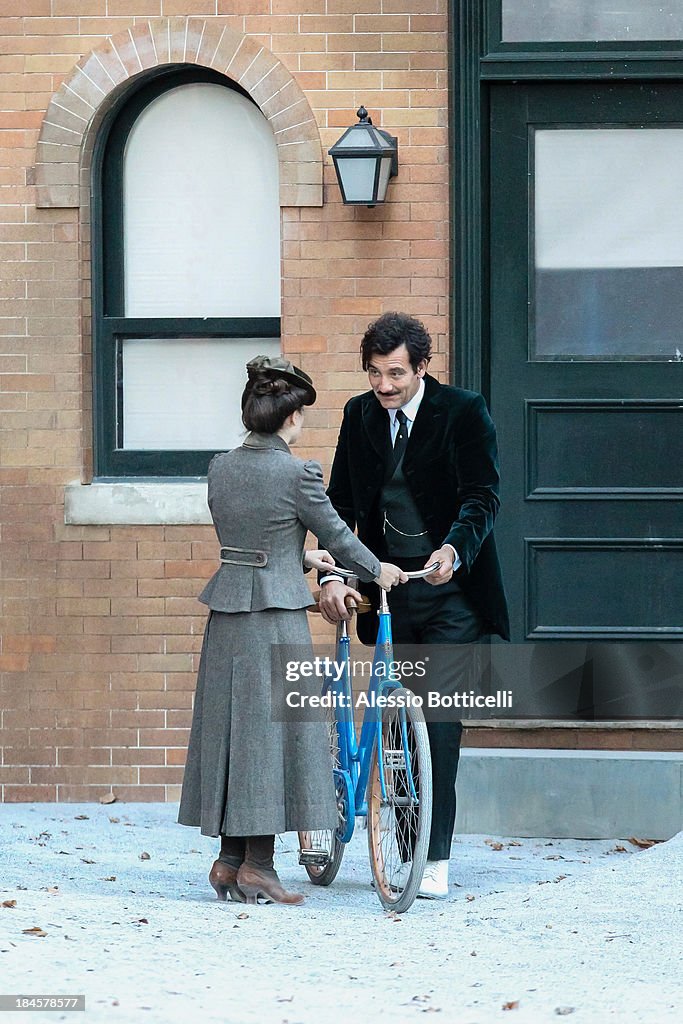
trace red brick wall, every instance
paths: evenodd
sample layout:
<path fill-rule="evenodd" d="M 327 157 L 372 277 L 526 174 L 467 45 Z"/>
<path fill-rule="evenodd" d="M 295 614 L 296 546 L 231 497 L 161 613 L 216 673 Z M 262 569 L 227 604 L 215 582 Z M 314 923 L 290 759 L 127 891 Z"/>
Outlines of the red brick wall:
<path fill-rule="evenodd" d="M 320 393 L 299 453 L 329 464 L 344 400 L 367 385 L 357 359 L 358 341 L 368 322 L 384 310 L 400 308 L 422 317 L 433 334 L 436 350 L 433 368 L 440 376 L 448 369 L 446 0 L 307 0 L 305 13 L 289 0 L 0 0 L 0 591 L 2 621 L 0 645 L 0 797 L 5 800 L 93 800 L 112 791 L 121 799 L 158 800 L 178 798 L 205 612 L 195 597 L 214 565 L 217 551 L 211 528 L 182 526 L 86 527 L 64 525 L 64 484 L 87 476 L 91 427 L 88 285 L 82 262 L 87 246 L 77 208 L 36 208 L 35 169 L 38 136 L 48 102 L 79 60 L 109 37 L 151 17 L 224 18 L 232 30 L 249 35 L 276 54 L 297 80 L 315 114 L 325 151 L 355 118 L 355 110 L 363 101 L 377 123 L 400 138 L 400 175 L 391 184 L 387 206 L 374 210 L 343 208 L 330 164 L 326 165 L 323 207 L 283 207 L 283 328 L 285 352 L 313 374 Z"/>

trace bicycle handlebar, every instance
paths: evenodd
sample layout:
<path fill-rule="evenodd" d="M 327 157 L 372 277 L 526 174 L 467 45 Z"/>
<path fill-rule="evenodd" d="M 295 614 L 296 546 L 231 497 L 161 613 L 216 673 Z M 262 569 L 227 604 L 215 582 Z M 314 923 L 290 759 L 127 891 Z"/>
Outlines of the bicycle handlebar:
<path fill-rule="evenodd" d="M 438 560 L 423 569 L 406 572 L 406 576 L 410 579 L 424 578 L 439 569 L 442 563 Z M 353 571 L 336 567 L 329 569 L 329 574 L 333 574 L 341 576 L 345 578 L 356 576 Z"/>
<path fill-rule="evenodd" d="M 438 560 L 421 570 L 417 570 L 405 573 L 409 579 L 415 579 L 422 578 L 431 574 L 439 569 L 442 563 Z"/>

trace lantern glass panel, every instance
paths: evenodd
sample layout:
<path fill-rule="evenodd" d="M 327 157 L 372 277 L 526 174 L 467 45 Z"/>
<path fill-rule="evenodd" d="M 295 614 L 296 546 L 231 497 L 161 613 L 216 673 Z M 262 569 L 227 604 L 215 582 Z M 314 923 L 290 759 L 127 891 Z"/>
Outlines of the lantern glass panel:
<path fill-rule="evenodd" d="M 377 199 L 379 202 L 383 202 L 385 199 L 391 171 L 392 163 L 392 156 L 386 156 L 381 158 Z"/>
<path fill-rule="evenodd" d="M 375 177 L 376 158 L 372 157 L 352 158 L 337 158 L 338 173 L 343 184 L 345 198 L 347 202 L 372 202 Z"/>

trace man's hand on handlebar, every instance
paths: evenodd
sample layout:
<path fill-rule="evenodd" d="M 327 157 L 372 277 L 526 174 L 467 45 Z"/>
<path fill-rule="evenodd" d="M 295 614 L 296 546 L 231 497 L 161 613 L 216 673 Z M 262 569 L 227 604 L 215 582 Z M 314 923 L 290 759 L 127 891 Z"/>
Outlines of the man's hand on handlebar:
<path fill-rule="evenodd" d="M 425 581 L 434 586 L 438 586 L 449 582 L 453 575 L 453 566 L 454 562 L 453 549 L 447 545 L 434 551 L 428 558 L 425 563 L 425 568 L 437 561 L 441 563 L 439 568 L 428 576 L 424 577 Z"/>
<path fill-rule="evenodd" d="M 362 595 L 356 590 L 339 581 L 332 580 L 322 585 L 318 603 L 321 614 L 324 620 L 331 624 L 336 625 L 340 620 L 351 620 L 353 609 L 362 601 Z"/>

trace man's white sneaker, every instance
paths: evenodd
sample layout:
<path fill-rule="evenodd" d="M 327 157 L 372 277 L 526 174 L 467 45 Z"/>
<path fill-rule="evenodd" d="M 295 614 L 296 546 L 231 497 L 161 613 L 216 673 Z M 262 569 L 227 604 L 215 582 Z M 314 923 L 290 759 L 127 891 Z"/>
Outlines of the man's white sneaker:
<path fill-rule="evenodd" d="M 399 890 L 403 890 L 406 885 L 412 869 L 412 861 L 408 861 L 399 864 L 392 875 L 391 882 L 392 888 Z"/>
<path fill-rule="evenodd" d="M 391 889 L 395 891 L 402 891 L 407 883 L 412 867 L 412 861 L 399 863 L 394 867 L 388 880 Z M 370 883 L 372 888 L 376 888 L 375 880 L 373 876 Z"/>
<path fill-rule="evenodd" d="M 448 898 L 448 872 L 449 860 L 443 860 L 433 861 L 427 860 L 421 884 L 418 893 L 419 897 L 444 900 Z"/>

